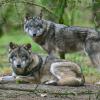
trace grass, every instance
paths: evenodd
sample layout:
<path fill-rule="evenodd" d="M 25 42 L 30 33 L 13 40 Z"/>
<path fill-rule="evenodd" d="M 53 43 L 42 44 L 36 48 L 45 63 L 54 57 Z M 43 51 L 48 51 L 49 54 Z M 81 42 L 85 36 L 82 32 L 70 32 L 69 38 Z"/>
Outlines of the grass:
<path fill-rule="evenodd" d="M 9 33 L 4 35 L 4 36 L 0 38 L 0 73 L 2 74 L 6 74 L 11 73 L 11 68 L 9 66 L 11 65 L 8 65 L 8 60 L 7 55 L 9 42 L 11 42 L 11 41 L 18 44 L 31 43 L 32 45 L 32 50 L 37 53 L 42 54 L 40 53 L 45 54 L 45 52 L 40 46 L 33 42 L 33 40 L 26 34 L 22 31 L 11 31 L 9 36 Z M 76 62 L 77 63 L 81 66 L 83 72 L 87 83 L 94 83 L 98 80 L 100 80 L 100 72 L 99 72 L 94 68 L 93 67 L 88 57 L 82 52 L 80 52 L 76 53 L 66 54 L 66 59 L 72 61 Z"/>
<path fill-rule="evenodd" d="M 32 44 L 32 48 L 34 52 L 44 52 L 44 51 L 40 46 L 33 42 L 31 38 L 26 34 L 22 31 L 16 31 L 16 33 L 14 33 L 13 30 L 10 34 L 9 36 L 9 33 L 4 35 L 4 36 L 0 38 L 0 45 L 1 49 L 0 50 L 0 54 L 4 54 L 7 50 L 7 48 L 10 42 L 13 42 L 17 44 L 24 44 L 31 43 Z"/>

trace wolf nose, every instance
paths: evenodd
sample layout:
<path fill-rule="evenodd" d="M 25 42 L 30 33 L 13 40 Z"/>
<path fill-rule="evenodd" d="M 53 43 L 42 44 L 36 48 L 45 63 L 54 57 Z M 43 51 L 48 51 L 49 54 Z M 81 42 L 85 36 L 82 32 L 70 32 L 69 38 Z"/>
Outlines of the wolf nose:
<path fill-rule="evenodd" d="M 18 63 L 17 68 L 21 68 L 21 65 L 19 64 Z"/>
<path fill-rule="evenodd" d="M 36 34 L 33 34 L 33 36 L 36 36 Z"/>

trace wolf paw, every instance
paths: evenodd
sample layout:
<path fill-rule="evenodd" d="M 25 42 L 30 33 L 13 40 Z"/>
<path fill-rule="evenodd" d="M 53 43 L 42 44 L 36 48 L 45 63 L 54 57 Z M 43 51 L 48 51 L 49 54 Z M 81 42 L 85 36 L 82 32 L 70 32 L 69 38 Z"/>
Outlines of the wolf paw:
<path fill-rule="evenodd" d="M 98 82 L 96 82 L 95 85 L 100 85 L 100 81 Z"/>
<path fill-rule="evenodd" d="M 5 83 L 3 80 L 3 77 L 0 77 L 0 84 Z"/>
<path fill-rule="evenodd" d="M 22 84 L 26 83 L 29 83 L 27 79 L 25 78 L 27 77 L 21 76 L 17 76 L 16 79 L 16 83 L 20 84 L 24 83 Z"/>
<path fill-rule="evenodd" d="M 3 79 L 3 77 L 0 77 L 0 81 L 4 80 Z"/>
<path fill-rule="evenodd" d="M 55 85 L 56 87 L 57 83 L 55 80 L 51 80 L 46 82 L 45 81 L 45 85 Z"/>

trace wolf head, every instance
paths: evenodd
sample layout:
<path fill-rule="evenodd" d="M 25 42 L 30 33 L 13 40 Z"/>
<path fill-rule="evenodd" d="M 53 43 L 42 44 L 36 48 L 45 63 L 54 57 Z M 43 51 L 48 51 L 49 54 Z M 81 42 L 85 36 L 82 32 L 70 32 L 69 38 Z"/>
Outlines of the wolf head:
<path fill-rule="evenodd" d="M 34 17 L 26 16 L 24 22 L 24 31 L 30 35 L 30 36 L 34 37 L 41 36 L 45 30 L 47 26 L 46 24 L 42 19 L 42 17 Z"/>
<path fill-rule="evenodd" d="M 24 71 L 26 67 L 28 67 L 32 60 L 32 58 L 30 54 L 31 52 L 31 44 L 22 45 L 18 45 L 11 42 L 9 44 L 9 60 L 11 64 L 13 69 L 15 72 L 16 73 L 17 72 L 19 74 L 23 73 L 23 71 Z"/>

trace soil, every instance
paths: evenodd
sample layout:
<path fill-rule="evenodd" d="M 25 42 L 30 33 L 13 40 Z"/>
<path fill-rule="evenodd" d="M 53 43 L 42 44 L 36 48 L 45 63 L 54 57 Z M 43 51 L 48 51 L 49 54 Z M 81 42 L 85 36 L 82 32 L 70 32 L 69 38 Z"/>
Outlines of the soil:
<path fill-rule="evenodd" d="M 87 85 L 79 87 L 75 87 L 59 86 L 55 86 L 41 85 L 33 84 L 35 85 L 31 84 L 18 84 L 11 83 L 7 84 L 0 84 L 0 100 L 100 100 L 100 86 L 92 85 Z"/>

